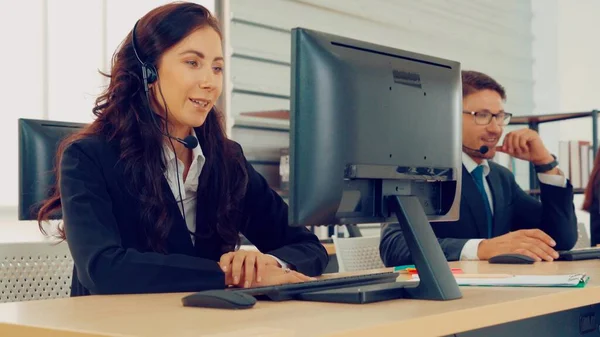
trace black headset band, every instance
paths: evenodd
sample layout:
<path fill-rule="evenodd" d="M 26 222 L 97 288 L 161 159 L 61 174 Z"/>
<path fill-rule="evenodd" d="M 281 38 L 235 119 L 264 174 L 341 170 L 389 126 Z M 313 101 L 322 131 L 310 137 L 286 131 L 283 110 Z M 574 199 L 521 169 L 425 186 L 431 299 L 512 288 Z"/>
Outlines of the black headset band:
<path fill-rule="evenodd" d="M 132 47 L 135 55 L 139 62 L 143 65 L 145 65 L 145 62 L 142 60 L 137 51 L 137 47 L 136 30 L 139 20 L 135 22 L 135 24 L 132 31 Z"/>

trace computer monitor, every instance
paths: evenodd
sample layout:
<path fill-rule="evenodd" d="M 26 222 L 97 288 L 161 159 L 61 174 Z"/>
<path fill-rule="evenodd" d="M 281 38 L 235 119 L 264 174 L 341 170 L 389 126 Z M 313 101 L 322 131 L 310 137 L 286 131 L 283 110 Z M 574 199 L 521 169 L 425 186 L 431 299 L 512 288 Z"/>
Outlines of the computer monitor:
<path fill-rule="evenodd" d="M 86 124 L 30 119 L 18 119 L 19 169 L 19 186 L 18 215 L 19 220 L 31 220 L 36 219 L 39 206 L 50 195 L 50 191 L 56 181 L 54 171 L 57 147 L 62 140 L 71 134 L 83 128 Z M 60 213 L 52 218 L 61 218 Z"/>
<path fill-rule="evenodd" d="M 400 222 L 420 276 L 422 292 L 414 297 L 445 299 L 458 298 L 461 294 L 428 221 L 457 220 L 459 215 L 462 164 L 461 160 L 462 94 L 460 63 L 452 61 L 296 27 L 292 32 L 290 127 L 290 169 L 289 222 L 291 226 Z"/>

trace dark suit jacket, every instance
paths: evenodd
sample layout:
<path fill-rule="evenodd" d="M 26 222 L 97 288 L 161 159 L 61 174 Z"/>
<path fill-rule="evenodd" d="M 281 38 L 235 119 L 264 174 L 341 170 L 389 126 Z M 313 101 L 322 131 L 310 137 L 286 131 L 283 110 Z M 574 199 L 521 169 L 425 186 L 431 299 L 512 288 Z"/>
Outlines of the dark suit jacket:
<path fill-rule="evenodd" d="M 140 221 L 141 211 L 138 198 L 127 191 L 128 177 L 124 175 L 122 164 L 118 162 L 119 154 L 118 146 L 99 137 L 90 137 L 75 142 L 65 150 L 60 167 L 60 185 L 63 215 L 67 240 L 75 264 L 71 295 L 200 291 L 206 289 L 225 288 L 224 275 L 217 263 L 222 253 L 222 240 L 215 233 L 208 237 L 196 238 L 196 244 L 192 243 L 186 224 L 164 177 L 163 183 L 170 196 L 168 210 L 176 219 L 168 235 L 167 242 L 168 254 L 153 252 L 134 228 Z M 280 197 L 268 187 L 266 180 L 246 162 L 249 179 L 244 204 L 242 233 L 262 252 L 271 254 L 292 265 L 300 272 L 312 276 L 321 274 L 328 261 L 327 252 L 316 237 L 305 228 L 288 227 L 288 207 Z M 197 208 L 197 233 L 205 228 L 200 220 L 207 211 L 198 203 Z"/>
<path fill-rule="evenodd" d="M 515 230 L 538 228 L 552 237 L 557 242 L 555 250 L 567 250 L 573 247 L 577 239 L 577 222 L 573 202 L 573 190 L 569 181 L 566 188 L 549 185 L 541 183 L 541 202 L 525 193 L 517 184 L 512 173 L 504 167 L 489 161 L 490 169 L 487 179 L 493 198 L 494 212 L 492 237 L 496 237 Z M 449 261 L 458 260 L 463 247 L 469 239 L 486 238 L 487 234 L 487 224 L 483 199 L 471 175 L 463 165 L 462 176 L 462 191 L 460 209 L 460 219 L 455 222 L 436 222 L 430 223 L 446 257 Z M 382 228 L 380 248 L 380 255 L 386 266 L 393 266 L 413 263 L 399 224 L 389 224 Z"/>

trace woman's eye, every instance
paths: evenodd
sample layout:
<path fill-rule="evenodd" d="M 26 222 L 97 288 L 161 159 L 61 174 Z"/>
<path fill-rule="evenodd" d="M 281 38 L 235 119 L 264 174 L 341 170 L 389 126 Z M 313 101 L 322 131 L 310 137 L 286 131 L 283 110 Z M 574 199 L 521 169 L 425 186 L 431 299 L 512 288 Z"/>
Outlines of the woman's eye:
<path fill-rule="evenodd" d="M 199 64 L 195 61 L 191 60 L 190 61 L 186 61 L 186 63 L 194 67 L 195 67 Z"/>

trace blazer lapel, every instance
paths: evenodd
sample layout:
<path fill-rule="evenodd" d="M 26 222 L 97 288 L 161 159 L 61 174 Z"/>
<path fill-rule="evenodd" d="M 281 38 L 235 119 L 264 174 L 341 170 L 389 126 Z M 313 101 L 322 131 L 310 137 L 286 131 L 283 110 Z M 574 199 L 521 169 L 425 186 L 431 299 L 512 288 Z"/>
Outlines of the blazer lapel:
<path fill-rule="evenodd" d="M 187 225 L 182 215 L 176 200 L 165 177 L 161 177 L 163 188 L 167 194 L 167 206 L 169 214 L 171 214 L 174 220 L 167 238 L 169 252 L 175 252 L 194 256 L 194 249 Z"/>
<path fill-rule="evenodd" d="M 209 223 L 216 223 L 215 217 L 217 216 L 215 211 L 218 205 L 218 200 L 216 196 L 219 193 L 214 193 L 214 188 L 212 193 L 207 196 L 205 187 L 201 183 L 207 174 L 211 173 L 210 165 L 213 163 L 207 160 L 198 178 L 198 184 L 196 210 L 196 229 L 195 248 L 196 256 L 213 260 L 218 261 L 223 253 L 225 253 L 224 242 L 215 229 L 210 227 Z"/>
<path fill-rule="evenodd" d="M 473 218 L 480 238 L 487 238 L 487 224 L 484 201 L 477 187 L 475 182 L 470 174 L 463 165 L 462 190 L 462 195 L 461 202 L 467 204 L 473 216 Z"/>

